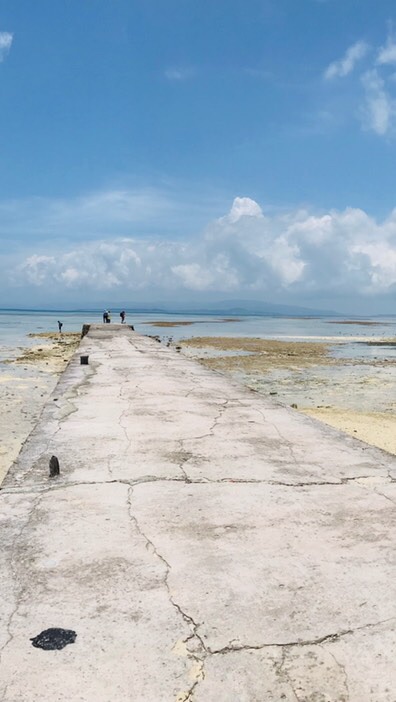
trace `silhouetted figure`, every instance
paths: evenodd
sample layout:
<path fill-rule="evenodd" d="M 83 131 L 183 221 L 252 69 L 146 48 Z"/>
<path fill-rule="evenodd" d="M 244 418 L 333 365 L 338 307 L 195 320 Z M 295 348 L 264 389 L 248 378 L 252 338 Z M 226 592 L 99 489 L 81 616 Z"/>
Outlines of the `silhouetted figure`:
<path fill-rule="evenodd" d="M 125 322 L 125 311 L 121 311 L 120 313 L 121 323 L 124 324 Z"/>
<path fill-rule="evenodd" d="M 63 323 L 62 322 L 58 320 L 57 322 L 58 326 L 58 329 L 61 334 L 62 332 Z"/>

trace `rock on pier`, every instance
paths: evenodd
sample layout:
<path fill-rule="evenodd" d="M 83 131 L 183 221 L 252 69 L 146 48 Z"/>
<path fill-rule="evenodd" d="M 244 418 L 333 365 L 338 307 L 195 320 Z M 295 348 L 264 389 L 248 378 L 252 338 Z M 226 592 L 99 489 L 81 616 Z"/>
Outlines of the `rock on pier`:
<path fill-rule="evenodd" d="M 91 326 L 0 490 L 0 701 L 10 702 L 394 702 L 396 686 L 396 459 L 320 424 L 243 387 L 122 325 Z M 80 355 L 88 356 L 88 364 L 80 364 Z"/>

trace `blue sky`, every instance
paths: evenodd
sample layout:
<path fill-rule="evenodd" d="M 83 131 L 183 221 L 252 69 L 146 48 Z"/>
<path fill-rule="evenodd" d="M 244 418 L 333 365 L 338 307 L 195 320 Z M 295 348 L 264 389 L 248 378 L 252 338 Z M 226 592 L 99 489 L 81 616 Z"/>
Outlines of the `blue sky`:
<path fill-rule="evenodd" d="M 3 0 L 0 16 L 0 235 L 2 239 L 0 305 L 45 304 L 50 286 L 52 303 L 79 306 L 105 300 L 193 299 L 219 297 L 262 299 L 349 310 L 392 311 L 396 296 L 396 190 L 395 186 L 396 124 L 396 9 L 389 0 L 140 0 L 17 0 Z"/>

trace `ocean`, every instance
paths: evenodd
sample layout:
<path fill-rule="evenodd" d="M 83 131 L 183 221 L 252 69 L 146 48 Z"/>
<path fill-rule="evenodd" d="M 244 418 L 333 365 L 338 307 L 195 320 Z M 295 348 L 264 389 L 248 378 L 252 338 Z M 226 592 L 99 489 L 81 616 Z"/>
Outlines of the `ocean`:
<path fill-rule="evenodd" d="M 304 318 L 260 316 L 254 315 L 224 318 L 218 315 L 196 314 L 192 315 L 178 314 L 140 313 L 127 312 L 126 322 L 133 325 L 138 334 L 157 335 L 164 340 L 170 337 L 175 341 L 186 338 L 206 336 L 251 337 L 289 341 L 321 341 L 334 344 L 333 353 L 347 357 L 364 358 L 384 354 L 388 357 L 396 357 L 396 347 L 378 347 L 365 343 L 386 338 L 396 339 L 396 317 L 379 318 L 366 318 L 370 325 L 362 325 L 361 320 L 357 320 L 355 324 L 344 324 L 351 319 L 320 317 Z M 102 313 L 97 311 L 48 311 L 0 310 L 0 365 L 4 360 L 15 358 L 22 347 L 37 345 L 37 339 L 27 336 L 31 333 L 58 331 L 57 319 L 63 322 L 63 331 L 80 331 L 84 323 L 102 323 Z M 166 322 L 187 321 L 193 323 L 187 326 L 159 327 L 153 323 L 157 321 Z M 119 312 L 112 314 L 112 322 L 119 322 Z"/>

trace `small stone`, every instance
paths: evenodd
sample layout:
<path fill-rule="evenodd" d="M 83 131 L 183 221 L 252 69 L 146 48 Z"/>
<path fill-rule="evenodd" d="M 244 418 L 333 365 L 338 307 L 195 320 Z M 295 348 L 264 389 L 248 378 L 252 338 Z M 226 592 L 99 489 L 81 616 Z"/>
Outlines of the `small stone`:
<path fill-rule="evenodd" d="M 298 409 L 298 405 L 294 403 L 292 405 L 291 403 L 291 408 L 296 409 Z"/>

